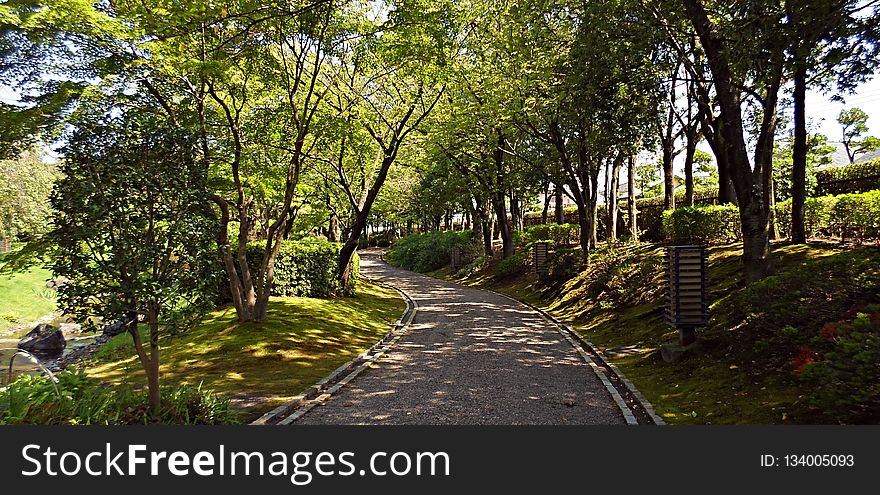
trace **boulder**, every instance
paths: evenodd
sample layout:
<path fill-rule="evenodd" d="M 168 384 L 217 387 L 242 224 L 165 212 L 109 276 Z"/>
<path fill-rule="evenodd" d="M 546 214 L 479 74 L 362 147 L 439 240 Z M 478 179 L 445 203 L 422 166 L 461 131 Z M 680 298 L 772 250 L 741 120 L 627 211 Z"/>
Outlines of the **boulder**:
<path fill-rule="evenodd" d="M 127 331 L 127 326 L 125 320 L 120 320 L 113 323 L 106 325 L 103 330 L 104 335 L 113 336 L 121 334 Z"/>
<path fill-rule="evenodd" d="M 62 351 L 66 346 L 66 341 L 61 330 L 53 327 L 45 323 L 37 326 L 24 337 L 18 344 L 18 348 L 30 352 L 45 353 L 58 352 Z"/>

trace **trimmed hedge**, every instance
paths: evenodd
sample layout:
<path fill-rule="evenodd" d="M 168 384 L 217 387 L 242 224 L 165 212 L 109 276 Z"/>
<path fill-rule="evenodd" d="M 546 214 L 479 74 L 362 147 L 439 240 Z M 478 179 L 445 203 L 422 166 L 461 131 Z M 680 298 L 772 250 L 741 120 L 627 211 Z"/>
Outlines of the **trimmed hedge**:
<path fill-rule="evenodd" d="M 307 239 L 299 241 L 282 241 L 276 261 L 272 295 L 281 296 L 322 297 L 346 293 L 335 276 L 342 244 L 316 239 Z M 253 270 L 259 265 L 265 245 L 265 241 L 258 241 L 248 244 L 248 261 Z M 350 273 L 349 294 L 354 292 L 359 275 L 359 257 L 356 251 L 352 259 L 353 268 Z"/>
<path fill-rule="evenodd" d="M 732 205 L 715 205 L 711 206 L 701 206 L 685 207 L 663 211 L 662 224 L 664 236 L 670 243 L 705 244 L 723 242 L 731 242 L 741 239 L 739 209 Z"/>
<path fill-rule="evenodd" d="M 451 263 L 452 247 L 457 245 L 463 248 L 463 255 L 465 259 L 473 258 L 476 252 L 472 239 L 473 233 L 470 229 L 465 231 L 453 231 L 431 232 L 406 236 L 395 241 L 385 257 L 392 264 L 410 270 L 423 273 L 439 269 Z"/>
<path fill-rule="evenodd" d="M 821 238 L 833 238 L 860 243 L 865 241 L 880 240 L 880 189 L 862 193 L 808 198 L 805 204 L 805 224 L 808 237 Z M 710 243 L 724 243 L 742 240 L 738 208 L 732 205 L 718 206 L 686 207 L 663 212 L 663 228 L 664 238 L 669 242 Z M 776 205 L 776 220 L 780 234 L 788 236 L 791 230 L 791 199 Z"/>
<path fill-rule="evenodd" d="M 575 245 L 579 243 L 580 227 L 576 224 L 540 224 L 527 227 L 520 233 L 514 233 L 517 237 L 516 244 L 522 246 L 527 246 L 535 242 L 542 241 L 547 241 L 551 243 L 555 246 L 566 246 Z"/>
<path fill-rule="evenodd" d="M 828 194 L 828 195 L 864 192 L 879 188 L 880 180 L 880 158 L 866 162 L 858 163 L 840 167 L 830 167 L 816 172 L 818 194 Z"/>

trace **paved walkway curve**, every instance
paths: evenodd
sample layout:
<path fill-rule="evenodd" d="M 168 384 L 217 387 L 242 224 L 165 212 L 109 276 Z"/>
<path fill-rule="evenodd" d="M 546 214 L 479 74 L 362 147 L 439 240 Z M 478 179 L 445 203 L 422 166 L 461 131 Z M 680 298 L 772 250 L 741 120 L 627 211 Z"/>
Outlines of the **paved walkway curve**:
<path fill-rule="evenodd" d="M 417 302 L 418 310 L 409 332 L 371 368 L 340 389 L 328 400 L 296 420 L 297 424 L 624 424 L 620 410 L 602 383 L 569 342 L 537 312 L 497 294 L 436 279 L 390 266 L 371 253 L 363 253 L 361 260 L 362 274 L 399 287 Z"/>

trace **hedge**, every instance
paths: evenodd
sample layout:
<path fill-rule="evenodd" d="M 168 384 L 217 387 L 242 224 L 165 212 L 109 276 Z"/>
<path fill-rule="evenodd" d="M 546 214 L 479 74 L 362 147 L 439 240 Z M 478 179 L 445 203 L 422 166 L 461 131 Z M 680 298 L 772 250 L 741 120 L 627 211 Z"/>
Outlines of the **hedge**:
<path fill-rule="evenodd" d="M 875 240 L 880 240 L 880 189 L 863 193 L 809 198 L 805 203 L 805 225 L 808 237 L 821 238 L 837 238 L 847 241 L 861 242 Z M 732 205 L 718 206 L 685 207 L 672 210 L 668 210 L 663 213 L 663 237 L 670 242 L 707 243 L 723 243 L 742 240 L 738 208 Z M 791 230 L 791 200 L 776 204 L 776 219 L 779 232 L 783 235 L 788 235 Z"/>
<path fill-rule="evenodd" d="M 817 186 L 817 193 L 829 195 L 864 192 L 877 189 L 880 184 L 880 158 L 866 162 L 858 163 L 840 167 L 830 167 L 816 172 Z"/>
<path fill-rule="evenodd" d="M 276 259 L 272 295 L 281 296 L 322 297 L 346 293 L 336 277 L 339 257 L 342 244 L 316 239 L 307 239 L 299 241 L 283 241 Z M 265 241 L 256 241 L 248 244 L 248 261 L 253 271 L 259 265 L 265 246 Z M 359 255 L 355 252 L 352 259 L 353 268 L 350 273 L 349 294 L 354 291 L 359 275 Z"/>
<path fill-rule="evenodd" d="M 684 207 L 663 211 L 662 224 L 664 236 L 669 242 L 675 243 L 698 244 L 707 244 L 715 242 L 732 242 L 741 238 L 739 211 L 737 207 L 732 205 L 715 205 L 711 206 L 702 206 Z"/>
<path fill-rule="evenodd" d="M 566 246 L 575 245 L 579 243 L 580 227 L 576 224 L 540 224 L 526 227 L 522 233 L 517 232 L 516 244 L 522 246 L 527 246 L 535 242 L 542 241 L 548 241 L 555 246 Z"/>
<path fill-rule="evenodd" d="M 472 239 L 473 231 L 468 230 L 464 231 L 440 231 L 409 235 L 396 240 L 386 255 L 386 259 L 393 265 L 417 272 L 427 272 L 436 270 L 451 263 L 452 246 L 461 246 L 464 250 L 463 255 L 465 259 L 473 258 L 476 252 Z"/>

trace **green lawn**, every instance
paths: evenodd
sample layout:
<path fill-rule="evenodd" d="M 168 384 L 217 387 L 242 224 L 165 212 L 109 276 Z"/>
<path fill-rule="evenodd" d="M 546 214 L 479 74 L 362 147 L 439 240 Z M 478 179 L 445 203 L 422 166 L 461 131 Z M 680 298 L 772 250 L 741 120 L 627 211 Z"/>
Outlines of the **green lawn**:
<path fill-rule="evenodd" d="M 55 310 L 56 306 L 54 292 L 46 288 L 46 281 L 51 278 L 51 273 L 44 269 L 33 269 L 29 272 L 10 275 L 0 274 L 0 332 L 7 330 L 11 325 L 33 321 Z"/>
<path fill-rule="evenodd" d="M 328 299 L 290 297 L 271 299 L 268 320 L 261 324 L 240 324 L 236 322 L 234 308 L 224 308 L 210 314 L 202 326 L 180 335 L 163 340 L 161 351 L 161 379 L 166 384 L 176 383 L 200 384 L 232 399 L 234 407 L 243 411 L 242 420 L 247 421 L 288 400 L 372 345 L 388 332 L 404 310 L 405 304 L 396 291 L 361 280 L 357 296 Z M 129 336 L 124 334 L 116 337 L 103 347 L 88 368 L 88 374 L 102 380 L 117 382 L 143 383 L 144 375 Z"/>
<path fill-rule="evenodd" d="M 700 333 L 708 343 L 703 351 L 675 364 L 664 363 L 659 355 L 660 344 L 677 340 L 677 332 L 664 322 L 662 312 L 664 289 L 661 267 L 656 267 L 651 277 L 636 279 L 637 269 L 629 273 L 634 280 L 608 280 L 604 289 L 584 272 L 564 285 L 549 289 L 537 285 L 534 274 L 501 281 L 493 276 L 493 264 L 461 282 L 482 286 L 505 293 L 546 310 L 563 320 L 609 355 L 611 359 L 654 405 L 658 413 L 669 423 L 695 423 L 699 424 L 824 422 L 821 412 L 809 407 L 806 399 L 813 391 L 793 375 L 790 362 L 799 344 L 781 339 L 778 335 L 784 323 L 790 322 L 806 333 L 815 333 L 823 322 L 839 319 L 842 309 L 860 301 L 878 297 L 867 293 L 846 295 L 838 286 L 846 286 L 852 275 L 840 268 L 847 266 L 863 267 L 864 272 L 880 269 L 880 250 L 873 248 L 844 250 L 834 245 L 773 245 L 775 274 L 783 276 L 768 280 L 776 284 L 771 297 L 743 299 L 748 293 L 739 281 L 741 245 L 712 247 L 710 251 L 710 278 L 713 323 Z M 663 258 L 663 247 L 643 243 L 629 254 L 629 261 Z M 449 269 L 442 269 L 432 275 L 453 279 Z M 822 276 L 809 276 L 823 266 Z M 829 270 L 827 262 L 839 262 Z"/>

